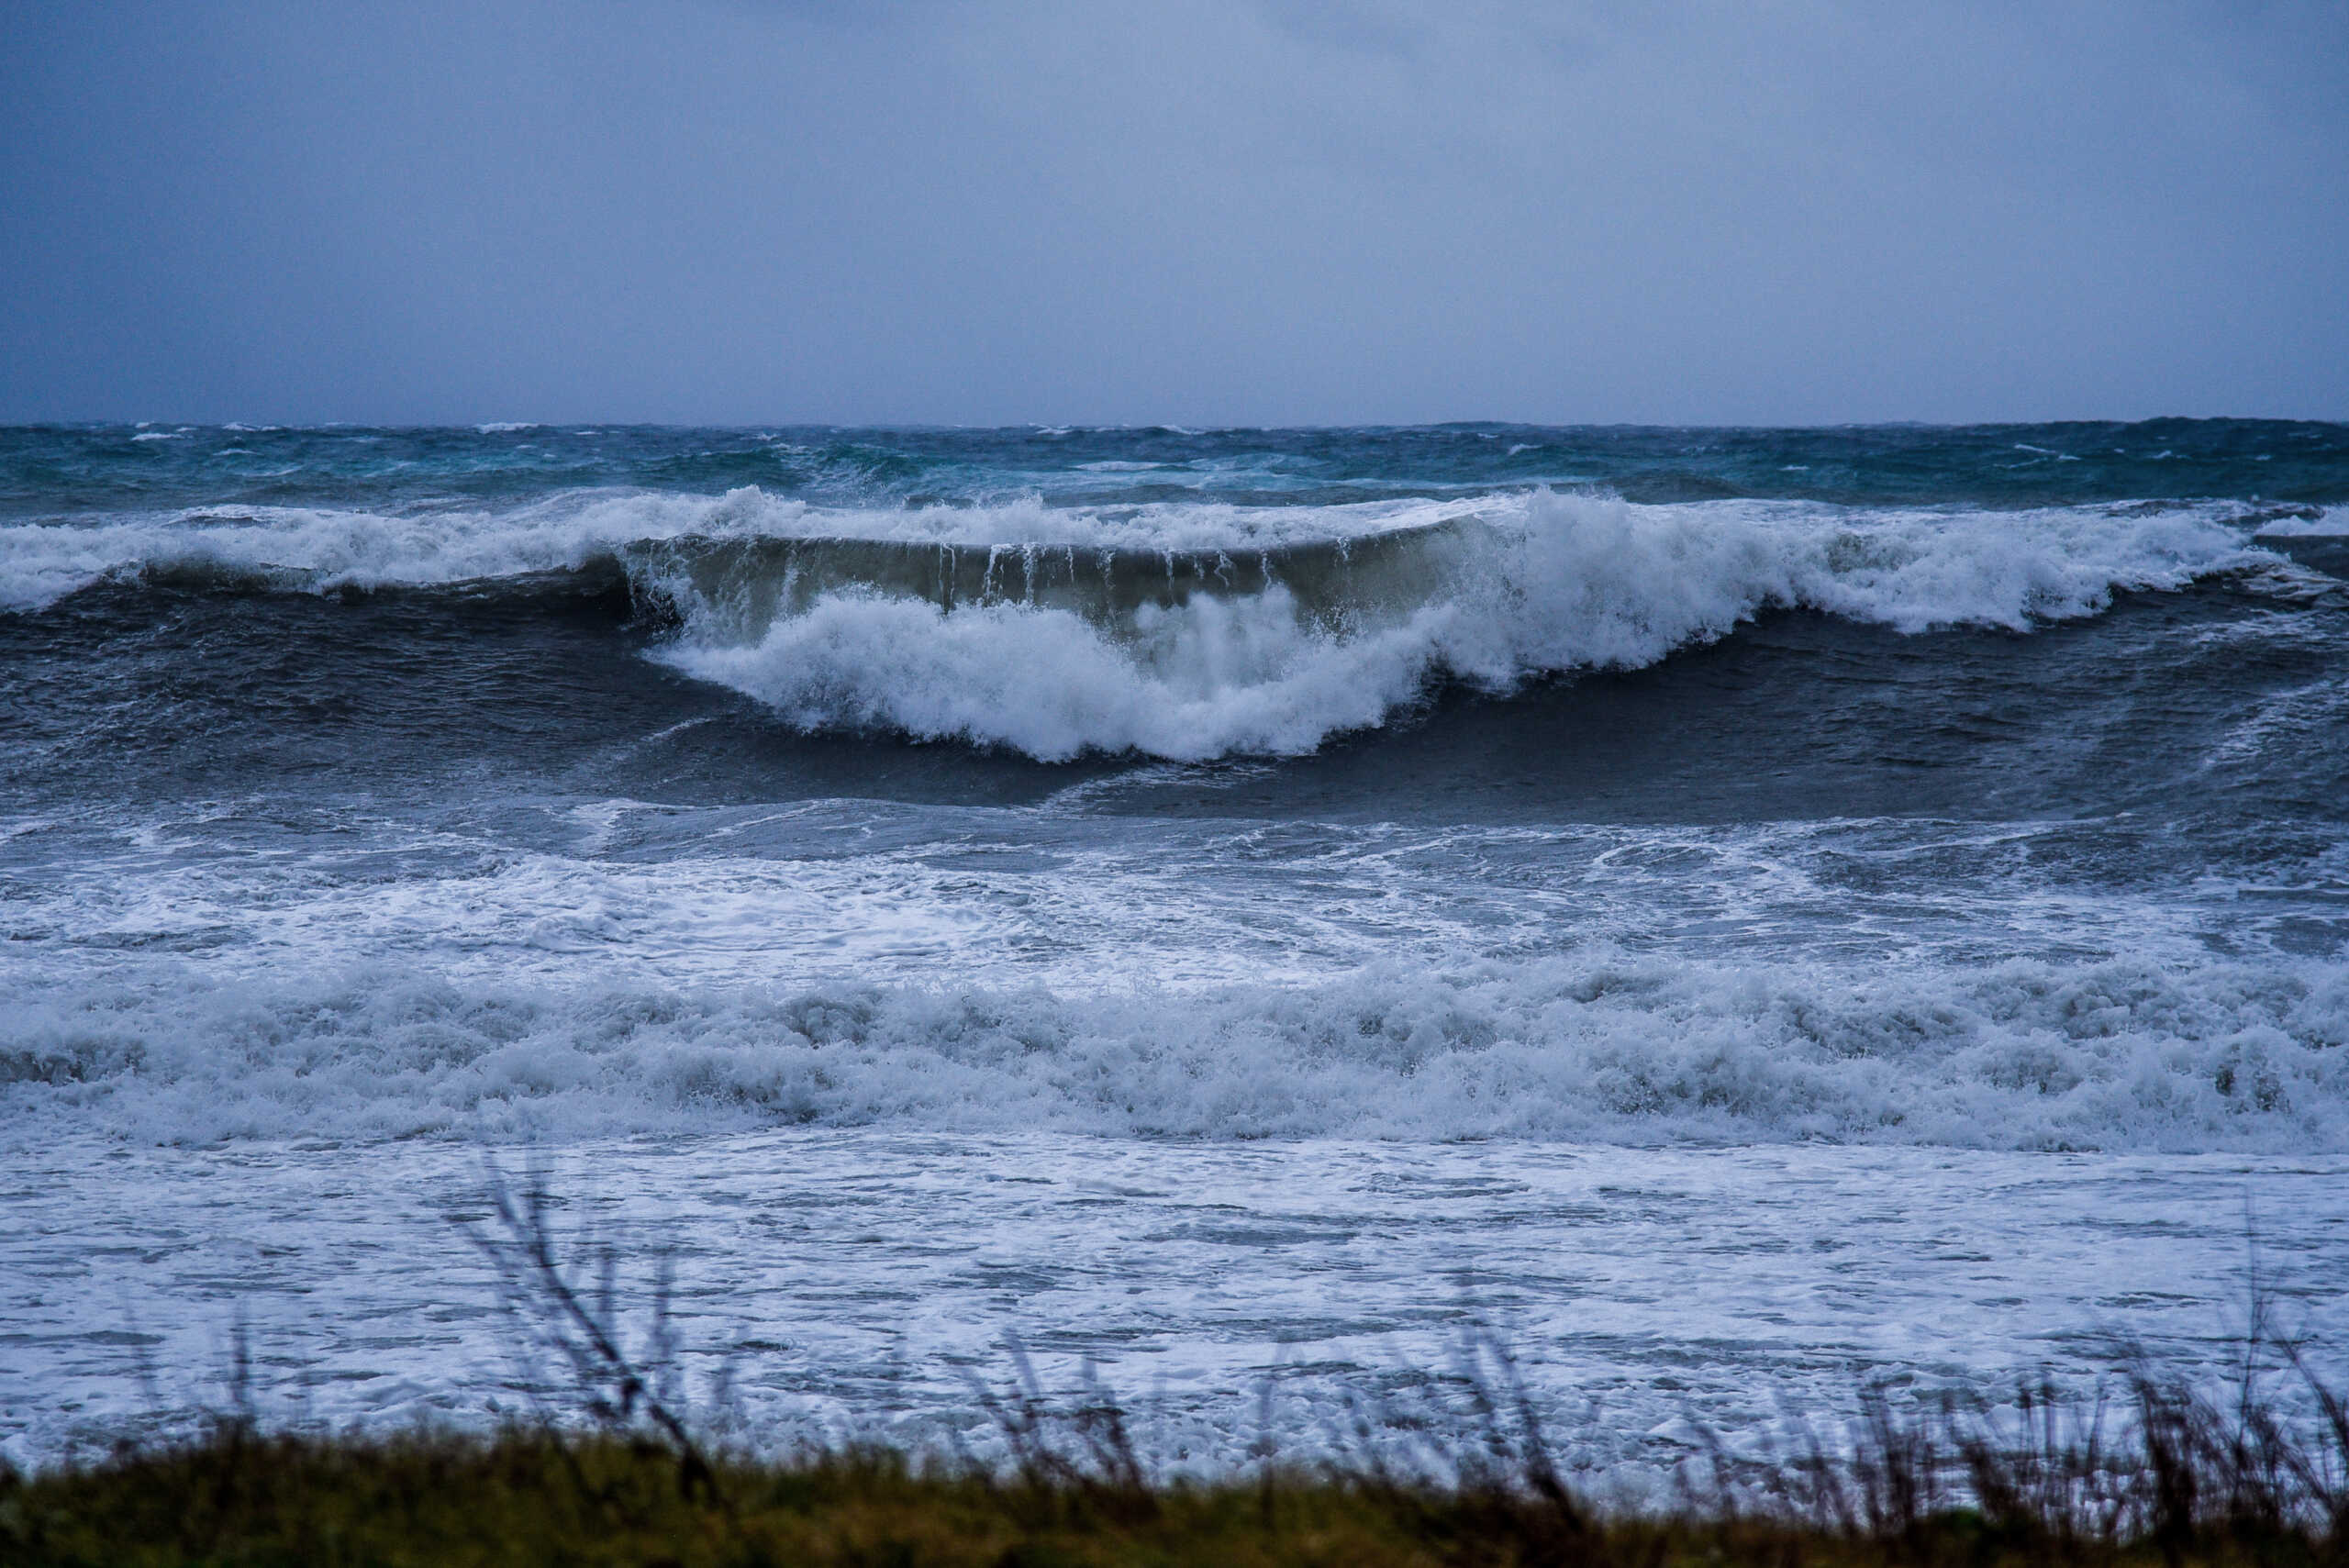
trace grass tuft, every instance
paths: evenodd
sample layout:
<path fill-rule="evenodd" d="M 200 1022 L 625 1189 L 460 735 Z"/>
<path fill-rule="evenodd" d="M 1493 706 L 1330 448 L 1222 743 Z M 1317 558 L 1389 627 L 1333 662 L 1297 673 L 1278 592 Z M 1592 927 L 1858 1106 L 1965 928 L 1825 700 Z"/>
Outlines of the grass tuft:
<path fill-rule="evenodd" d="M 1126 1438 L 1124 1413 L 1098 1385 L 1056 1403 L 1016 1352 L 1012 1385 L 981 1392 L 1008 1441 L 1008 1463 L 926 1462 L 885 1447 L 846 1447 L 774 1458 L 682 1447 L 657 1421 L 633 1430 L 518 1425 L 490 1435 L 447 1430 L 339 1436 L 264 1432 L 239 1413 L 193 1440 L 27 1475 L 0 1470 L 0 1562 L 29 1568 L 313 1564 L 742 1568 L 763 1565 L 925 1565 L 1442 1564 L 1577 1568 L 1972 1568 L 2214 1564 L 2313 1568 L 2349 1563 L 2349 1413 L 2330 1388 L 2303 1371 L 2321 1418 L 2299 1431 L 2256 1399 L 2218 1405 L 2138 1374 L 2125 1401 L 2072 1402 L 2042 1385 L 1999 1412 L 1954 1400 L 1912 1416 L 1870 1390 L 1847 1450 L 1815 1443 L 1782 1462 L 1717 1465 L 1669 1517 L 1609 1515 L 1567 1485 L 1520 1390 L 1498 1376 L 1472 1385 L 1465 1397 L 1486 1426 L 1458 1439 L 1446 1480 L 1377 1461 L 1262 1470 L 1213 1482 L 1153 1477 Z"/>

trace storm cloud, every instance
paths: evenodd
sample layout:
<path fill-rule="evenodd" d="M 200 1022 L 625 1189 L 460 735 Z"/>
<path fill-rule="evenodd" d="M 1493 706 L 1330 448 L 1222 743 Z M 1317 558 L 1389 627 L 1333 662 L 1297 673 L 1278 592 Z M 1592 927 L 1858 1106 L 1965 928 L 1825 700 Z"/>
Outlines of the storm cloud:
<path fill-rule="evenodd" d="M 1184 0 L 1150 5 L 665 0 L 134 5 L 9 5 L 0 73 L 0 418 L 1286 423 L 1440 420 L 1790 422 L 2220 414 L 2349 417 L 2349 12 L 2333 4 L 1835 3 Z"/>

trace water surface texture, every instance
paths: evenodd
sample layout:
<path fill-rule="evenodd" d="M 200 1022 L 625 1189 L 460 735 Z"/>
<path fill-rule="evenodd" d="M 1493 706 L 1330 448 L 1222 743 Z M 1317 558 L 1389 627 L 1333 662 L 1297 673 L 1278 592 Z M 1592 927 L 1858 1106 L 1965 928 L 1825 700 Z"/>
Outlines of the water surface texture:
<path fill-rule="evenodd" d="M 0 1444 L 35 1455 L 141 1407 L 141 1346 L 214 1344 L 238 1311 L 276 1347 L 284 1383 L 332 1415 L 476 1408 L 496 1346 L 482 1278 L 445 1218 L 479 1199 L 481 1145 L 554 1160 L 585 1211 L 633 1215 L 698 1265 L 711 1334 L 840 1349 L 775 1363 L 762 1419 L 958 1430 L 969 1400 L 947 1363 L 1013 1331 L 1130 1373 L 1181 1366 L 1189 1453 L 1241 1452 L 1253 1367 L 1435 1356 L 1471 1291 L 1511 1304 L 1547 1400 L 1605 1385 L 1661 1445 L 1687 1401 L 1732 1427 L 1869 1365 L 1931 1381 L 2002 1378 L 2055 1336 L 2136 1332 L 2190 1360 L 2212 1349 L 2258 1213 L 2313 1312 L 2349 1258 L 2349 427 L 2246 420 L 1841 429 L 891 430 L 13 428 L 0 448 L 0 1095 L 16 1332 L 0 1340 Z M 872 1214 L 833 1235 L 824 1194 L 855 1190 Z M 1854 1248 L 1829 1273 L 1786 1269 L 1827 1243 Z M 740 1230 L 766 1204 L 800 1230 Z"/>

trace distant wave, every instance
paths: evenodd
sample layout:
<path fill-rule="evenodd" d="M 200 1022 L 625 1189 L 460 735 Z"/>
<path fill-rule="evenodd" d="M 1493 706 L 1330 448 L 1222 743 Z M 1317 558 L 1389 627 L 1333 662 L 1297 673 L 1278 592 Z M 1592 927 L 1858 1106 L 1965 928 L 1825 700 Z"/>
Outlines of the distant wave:
<path fill-rule="evenodd" d="M 2173 590 L 2210 573 L 2285 563 L 2251 536 L 2270 517 L 2232 502 L 2007 511 L 1866 509 L 1748 501 L 1657 506 L 1544 489 L 1467 501 L 1262 507 L 1164 503 L 1093 509 L 1014 504 L 854 511 L 818 508 L 745 487 L 718 496 L 577 491 L 504 512 L 425 510 L 397 516 L 301 508 L 194 512 L 167 517 L 0 528 L 0 604 L 33 610 L 95 583 L 138 581 L 317 591 L 400 588 L 621 586 L 674 625 L 655 655 L 686 674 L 741 690 L 802 727 L 881 729 L 1013 748 L 1045 760 L 1129 750 L 1175 760 L 1309 751 L 1335 733 L 1376 724 L 1442 679 L 1500 690 L 1550 673 L 1644 666 L 1771 608 L 1804 608 L 1909 632 L 1962 624 L 2014 628 L 2098 613 L 2119 590 Z"/>
<path fill-rule="evenodd" d="M 374 965 L 333 979 L 239 980 L 168 962 L 53 994 L 19 992 L 0 1021 L 0 1098 L 21 1137 L 58 1124 L 157 1144 L 252 1137 L 558 1136 L 701 1131 L 789 1123 L 1090 1131 L 1128 1136 L 1829 1140 L 2025 1149 L 2342 1151 L 2349 1142 L 2349 973 L 2328 962 L 2010 961 L 1977 969 L 1703 962 L 1599 949 L 1530 962 L 1472 961 L 1440 970 L 1386 962 L 1323 983 L 1119 994 L 843 984 L 788 989 L 538 985 Z"/>

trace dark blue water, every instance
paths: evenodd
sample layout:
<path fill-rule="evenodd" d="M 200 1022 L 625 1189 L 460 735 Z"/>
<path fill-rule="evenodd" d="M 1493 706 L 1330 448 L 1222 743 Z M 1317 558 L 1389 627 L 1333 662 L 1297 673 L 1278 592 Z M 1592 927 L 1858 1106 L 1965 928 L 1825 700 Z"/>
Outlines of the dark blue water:
<path fill-rule="evenodd" d="M 966 504 L 1032 492 L 1066 506 L 1212 499 L 1243 505 L 1332 505 L 1400 495 L 1438 496 L 1542 484 L 1602 487 L 1634 500 L 1789 499 L 1861 505 L 2055 506 L 2155 497 L 2213 497 L 2326 505 L 2349 500 L 2349 427 L 2317 422 L 2166 419 L 2143 422 L 1772 430 L 1472 425 L 1371 429 L 686 429 L 631 427 L 440 429 L 43 427 L 0 429 L 0 507 L 15 517 L 216 506 L 404 505 L 462 498 L 510 503 L 567 487 L 623 487 L 712 493 L 743 485 L 830 505 Z"/>

